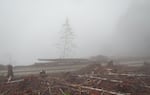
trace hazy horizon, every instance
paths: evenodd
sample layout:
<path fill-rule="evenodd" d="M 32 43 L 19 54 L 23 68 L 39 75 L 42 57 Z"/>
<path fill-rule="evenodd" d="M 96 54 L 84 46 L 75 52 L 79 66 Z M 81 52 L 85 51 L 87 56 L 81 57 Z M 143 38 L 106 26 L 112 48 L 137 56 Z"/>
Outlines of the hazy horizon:
<path fill-rule="evenodd" d="M 9 64 L 9 60 L 12 60 L 12 65 L 25 65 L 32 64 L 39 58 L 59 58 L 60 52 L 56 45 L 58 43 L 62 26 L 65 22 L 67 17 L 68 17 L 71 28 L 75 35 L 74 43 L 77 44 L 70 57 L 87 57 L 99 55 L 112 56 L 150 56 L 150 44 L 148 43 L 150 35 L 149 31 L 150 21 L 149 17 L 150 13 L 149 8 L 150 2 L 147 0 L 0 0 L 0 45 L 1 43 L 0 52 L 0 64 Z M 139 25 L 135 25 L 136 22 Z"/>

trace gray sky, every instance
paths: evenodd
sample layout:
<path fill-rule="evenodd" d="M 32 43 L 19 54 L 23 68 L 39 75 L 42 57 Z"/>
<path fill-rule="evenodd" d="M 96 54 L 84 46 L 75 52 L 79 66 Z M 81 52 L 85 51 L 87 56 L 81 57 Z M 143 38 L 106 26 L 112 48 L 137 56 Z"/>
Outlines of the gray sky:
<path fill-rule="evenodd" d="M 116 32 L 116 27 L 122 15 L 126 13 L 133 0 L 0 0 L 0 60 L 1 64 L 8 64 L 8 56 L 12 55 L 13 65 L 24 65 L 31 64 L 36 61 L 37 58 L 54 58 L 59 57 L 60 53 L 58 51 L 56 47 L 56 42 L 57 44 L 59 38 L 59 34 L 62 28 L 62 24 L 64 24 L 67 16 L 69 18 L 69 22 L 72 28 L 72 30 L 76 36 L 75 42 L 77 46 L 73 53 L 74 57 L 86 57 L 100 54 L 109 56 L 122 54 L 116 51 L 118 50 L 113 45 L 114 35 Z"/>

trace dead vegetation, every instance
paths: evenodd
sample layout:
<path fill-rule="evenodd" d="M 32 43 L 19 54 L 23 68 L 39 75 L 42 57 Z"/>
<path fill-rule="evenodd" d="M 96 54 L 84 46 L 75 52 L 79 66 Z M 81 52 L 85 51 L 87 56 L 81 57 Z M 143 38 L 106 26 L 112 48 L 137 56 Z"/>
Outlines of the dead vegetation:
<path fill-rule="evenodd" d="M 139 71 L 144 67 L 131 67 L 111 64 L 103 66 L 99 64 L 92 64 L 80 70 L 75 72 L 58 73 L 46 75 L 45 76 L 46 72 L 42 73 L 42 76 L 38 75 L 27 76 L 23 76 L 18 78 L 15 78 L 9 82 L 7 82 L 6 78 L 1 78 L 0 85 L 0 95 L 150 95 L 150 75 L 146 73 L 140 72 Z"/>

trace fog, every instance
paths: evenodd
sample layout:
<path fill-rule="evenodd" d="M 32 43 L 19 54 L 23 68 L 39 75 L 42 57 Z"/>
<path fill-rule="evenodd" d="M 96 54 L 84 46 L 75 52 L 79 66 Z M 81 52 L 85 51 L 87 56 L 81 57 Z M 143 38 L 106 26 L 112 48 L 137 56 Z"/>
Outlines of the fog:
<path fill-rule="evenodd" d="M 150 56 L 150 43 L 149 45 L 150 37 L 150 32 L 149 34 L 150 26 L 150 9 L 150 4 L 149 0 L 0 0 L 0 64 L 8 64 L 11 59 L 13 65 L 25 65 L 32 64 L 39 58 L 57 58 L 60 56 L 60 52 L 58 49 L 56 44 L 58 43 L 62 27 L 68 17 L 72 31 L 75 35 L 74 42 L 76 45 L 70 57 L 88 57 L 97 55 L 116 56 Z"/>

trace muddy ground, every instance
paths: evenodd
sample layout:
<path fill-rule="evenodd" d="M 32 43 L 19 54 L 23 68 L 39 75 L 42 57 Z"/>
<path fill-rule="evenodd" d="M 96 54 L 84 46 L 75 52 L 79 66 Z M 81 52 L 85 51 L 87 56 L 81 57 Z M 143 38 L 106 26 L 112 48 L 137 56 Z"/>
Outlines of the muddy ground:
<path fill-rule="evenodd" d="M 99 64 L 91 64 L 79 70 L 70 72 L 48 73 L 46 71 L 46 74 L 42 75 L 40 73 L 33 75 L 35 74 L 23 76 L 15 76 L 12 80 L 8 82 L 7 78 L 5 76 L 1 76 L 0 81 L 0 95 L 150 95 L 150 82 L 149 65 L 138 67 L 134 67 L 122 65 L 115 65 L 111 64 L 103 66 Z"/>

